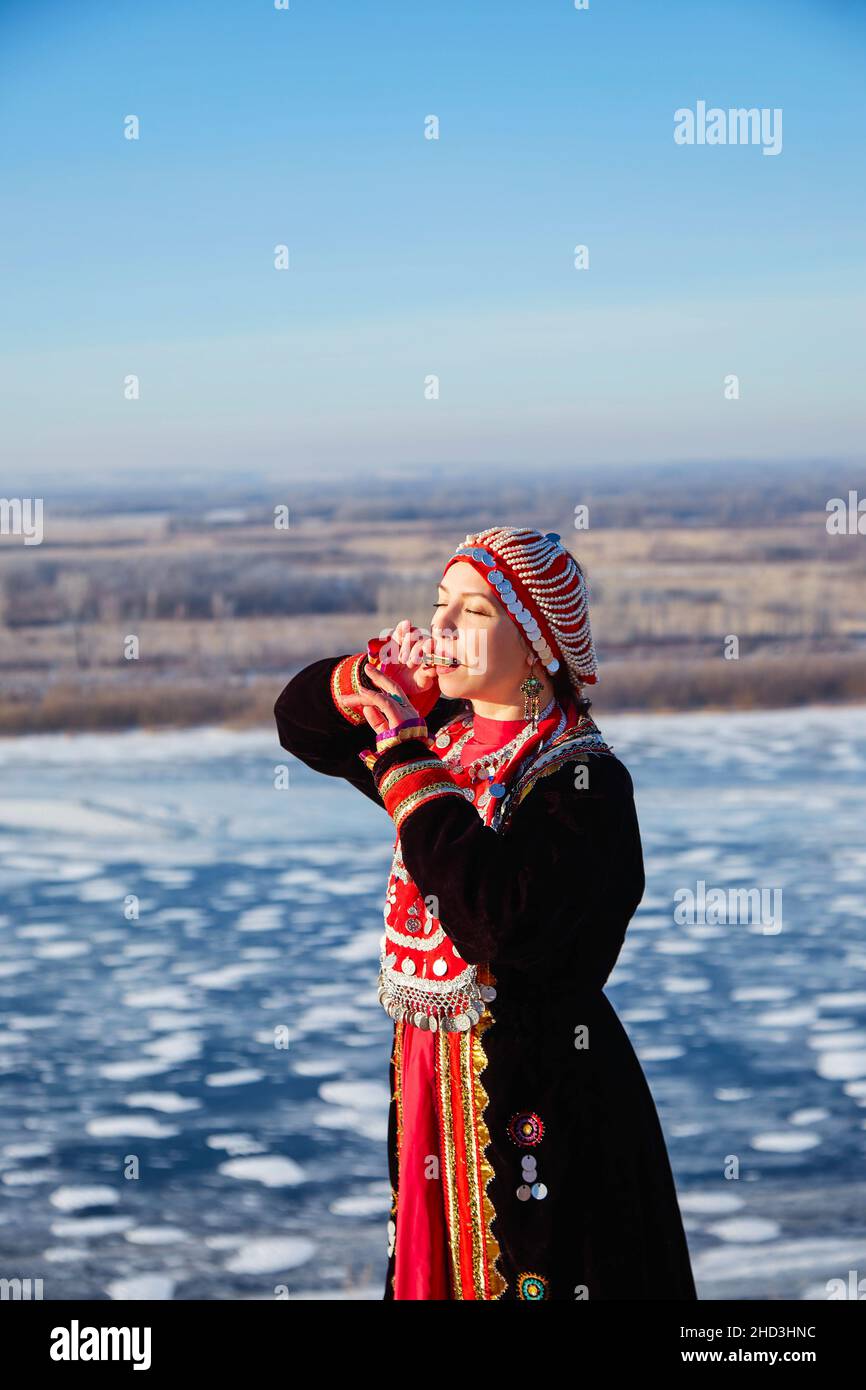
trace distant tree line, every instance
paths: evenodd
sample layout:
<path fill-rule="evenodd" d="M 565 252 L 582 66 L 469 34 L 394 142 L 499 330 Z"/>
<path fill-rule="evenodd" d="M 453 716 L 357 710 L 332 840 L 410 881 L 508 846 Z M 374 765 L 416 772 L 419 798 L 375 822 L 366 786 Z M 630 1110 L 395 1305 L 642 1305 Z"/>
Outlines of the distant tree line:
<path fill-rule="evenodd" d="M 137 561 L 114 559 L 71 564 L 48 560 L 32 560 L 26 565 L 9 566 L 3 577 L 1 608 L 8 628 L 78 621 L 188 618 L 202 621 L 229 615 L 238 618 L 308 614 L 368 612 L 376 609 L 381 576 L 380 572 L 312 571 L 292 566 L 278 558 L 246 558 L 235 554 L 222 558 L 196 556 L 187 560 L 143 558 Z"/>

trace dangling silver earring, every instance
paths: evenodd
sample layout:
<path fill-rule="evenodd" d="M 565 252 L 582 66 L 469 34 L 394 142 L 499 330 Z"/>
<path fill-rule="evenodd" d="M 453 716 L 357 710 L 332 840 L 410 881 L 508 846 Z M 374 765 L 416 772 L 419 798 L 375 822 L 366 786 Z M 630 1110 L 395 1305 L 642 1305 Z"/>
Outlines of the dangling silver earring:
<path fill-rule="evenodd" d="M 523 716 L 526 721 L 531 724 L 533 730 L 537 729 L 538 725 L 539 703 L 539 694 L 543 688 L 542 684 L 531 672 L 521 684 L 520 689 L 524 695 L 524 707 Z"/>

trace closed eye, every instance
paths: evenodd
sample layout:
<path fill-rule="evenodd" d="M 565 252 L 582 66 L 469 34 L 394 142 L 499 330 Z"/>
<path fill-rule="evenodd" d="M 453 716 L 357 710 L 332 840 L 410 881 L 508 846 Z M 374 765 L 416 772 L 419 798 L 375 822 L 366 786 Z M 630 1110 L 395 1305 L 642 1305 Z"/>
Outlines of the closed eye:
<path fill-rule="evenodd" d="M 466 607 L 465 612 L 476 614 L 481 616 L 490 617 L 490 614 L 482 610 L 475 610 L 467 608 Z M 433 605 L 434 610 L 444 604 L 438 602 Z"/>

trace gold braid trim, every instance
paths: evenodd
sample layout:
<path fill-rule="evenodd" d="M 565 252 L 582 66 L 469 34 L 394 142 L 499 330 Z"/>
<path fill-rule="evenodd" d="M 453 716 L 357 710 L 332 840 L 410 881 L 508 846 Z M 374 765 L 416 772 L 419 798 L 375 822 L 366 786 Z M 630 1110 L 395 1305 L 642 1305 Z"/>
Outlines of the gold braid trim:
<path fill-rule="evenodd" d="M 362 708 L 343 705 L 340 694 L 362 694 L 367 687 L 363 686 L 360 679 L 361 666 L 367 659 L 366 652 L 343 657 L 332 670 L 330 681 L 330 691 L 336 708 L 351 724 L 358 725 L 365 721 Z"/>
<path fill-rule="evenodd" d="M 403 1137 L 402 1067 L 402 1050 L 404 1026 L 404 1020 L 398 1019 L 395 1023 L 395 1096 L 397 1113 L 398 1160 L 399 1160 Z"/>
<path fill-rule="evenodd" d="M 460 1072 L 461 1106 L 465 1119 L 464 1130 L 464 1144 L 466 1152 L 466 1174 L 469 1198 L 472 1251 L 473 1298 L 485 1300 L 487 1282 L 485 1276 L 486 1252 L 484 1239 L 483 1218 L 479 1188 L 479 1168 L 478 1135 L 475 1128 L 477 1098 L 475 1093 L 471 1034 L 460 1034 L 458 1043 Z"/>
<path fill-rule="evenodd" d="M 480 1192 L 481 1209 L 480 1220 L 491 1299 L 500 1299 L 509 1286 L 501 1271 L 499 1261 L 500 1247 L 492 1231 L 492 1221 L 496 1214 L 486 1188 L 494 1175 L 492 1167 L 486 1156 L 486 1150 L 490 1143 L 490 1135 L 485 1119 L 485 1112 L 489 1099 L 479 1075 L 487 1066 L 488 1060 L 481 1036 L 495 1021 L 490 1012 L 485 1012 L 478 1024 L 465 1036 L 471 1055 L 474 1098 L 475 1136 L 478 1152 L 478 1163 L 481 1175 Z M 479 981 L 484 974 L 483 983 L 493 983 L 494 978 L 488 968 L 483 971 L 479 968 Z"/>
<path fill-rule="evenodd" d="M 449 1034 L 438 1029 L 435 1035 L 436 1067 L 440 1105 L 440 1131 L 443 1189 L 446 1212 L 452 1293 L 453 1299 L 462 1300 L 462 1290 L 459 1235 L 460 1229 L 458 1197 L 456 1183 L 450 1067 Z"/>
<path fill-rule="evenodd" d="M 385 774 L 378 786 L 378 790 L 383 798 L 393 785 L 404 776 L 423 770 L 441 766 L 440 760 L 433 754 L 431 757 L 418 759 L 407 763 L 396 765 Z"/>
<path fill-rule="evenodd" d="M 495 1212 L 486 1188 L 495 1174 L 485 1152 L 491 1141 L 484 1114 L 489 1098 L 479 1078 L 489 1062 L 480 1037 L 495 1020 L 487 1013 L 469 1032 L 452 1035 L 439 1030 L 436 1034 L 436 1069 L 440 1106 L 440 1133 L 443 1187 L 448 1235 L 452 1296 L 461 1300 L 465 1298 L 462 1279 L 460 1206 L 455 1167 L 456 1161 L 450 1046 L 458 1049 L 461 1103 L 472 1238 L 472 1297 L 480 1300 L 501 1298 L 509 1286 L 499 1267 L 500 1247 L 491 1230 Z M 480 967 L 489 985 L 495 981 L 488 967 Z"/>
<path fill-rule="evenodd" d="M 379 794 L 393 820 L 398 828 L 412 811 L 429 800 L 442 795 L 455 794 L 463 799 L 463 793 L 452 777 L 442 766 L 439 758 L 432 754 L 427 757 L 414 759 L 409 762 L 397 765 L 388 770 L 377 784 Z M 399 783 L 410 777 L 409 787 L 415 787 L 401 796 Z"/>
<path fill-rule="evenodd" d="M 397 1153 L 398 1188 L 400 1181 L 400 1150 L 402 1145 L 403 1123 L 402 1096 L 402 1062 L 403 1020 L 395 1020 L 392 1060 L 394 1065 L 394 1089 L 392 1099 L 396 1107 L 397 1132 L 395 1138 Z M 390 1215 L 395 1225 L 395 1236 L 391 1283 L 392 1295 L 396 1290 L 395 1282 L 396 1272 L 396 1228 L 398 1217 L 398 1191 L 391 1185 L 392 1206 Z"/>
<path fill-rule="evenodd" d="M 462 799 L 462 793 L 454 785 L 443 782 L 426 787 L 410 794 L 400 802 L 393 815 L 395 827 L 399 829 L 403 822 L 411 812 L 428 801 L 438 797 L 457 794 Z"/>

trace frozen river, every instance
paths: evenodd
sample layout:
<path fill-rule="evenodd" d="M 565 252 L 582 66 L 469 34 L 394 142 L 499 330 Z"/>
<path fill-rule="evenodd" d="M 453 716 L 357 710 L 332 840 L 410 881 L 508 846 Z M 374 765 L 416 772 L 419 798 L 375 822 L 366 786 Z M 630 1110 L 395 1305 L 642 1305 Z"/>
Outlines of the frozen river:
<path fill-rule="evenodd" d="M 274 732 L 201 731 L 32 737 L 0 742 L 0 1277 L 43 1279 L 43 1298 L 271 1298 L 284 1285 L 291 1298 L 382 1299 L 386 1261 L 388 1064 L 392 1025 L 376 1001 L 376 980 L 384 891 L 393 840 L 389 818 L 352 788 L 308 772 L 280 748 Z M 845 708 L 729 715 L 617 716 L 598 721 L 634 778 L 647 870 L 647 892 L 606 990 L 641 1058 L 663 1122 L 701 1298 L 826 1299 L 829 1279 L 866 1278 L 866 710 Z M 675 921 L 675 894 L 712 888 L 761 890 L 783 908 L 779 931 L 753 922 Z M 288 763 L 290 788 L 275 788 L 275 768 Z"/>

